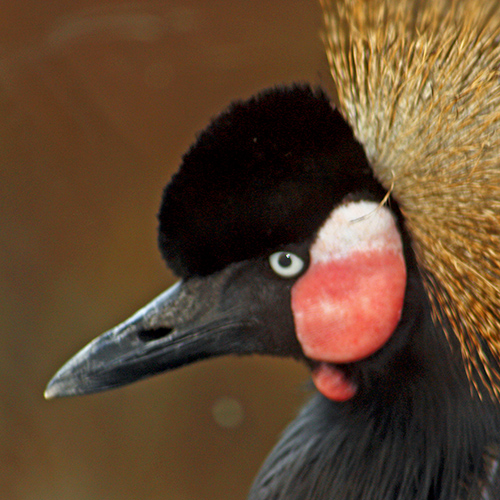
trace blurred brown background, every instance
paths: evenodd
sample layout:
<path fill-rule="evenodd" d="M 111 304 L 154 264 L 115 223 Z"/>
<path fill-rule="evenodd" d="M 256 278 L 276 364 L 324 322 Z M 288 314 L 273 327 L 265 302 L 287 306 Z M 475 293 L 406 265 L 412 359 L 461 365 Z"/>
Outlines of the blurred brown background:
<path fill-rule="evenodd" d="M 315 0 L 126 1 L 122 0 L 5 0 L 0 7 L 0 327 L 0 458 L 0 499 L 5 500 L 243 499 L 256 471 L 280 433 L 307 395 L 303 388 L 308 373 L 294 362 L 261 358 L 211 360 L 106 394 L 47 402 L 41 397 L 46 383 L 60 365 L 87 341 L 125 318 L 173 282 L 156 249 L 156 213 L 163 187 L 179 163 L 180 157 L 206 122 L 235 98 L 246 97 L 263 88 L 279 82 L 307 81 L 332 87 L 320 40 L 321 12 Z"/>

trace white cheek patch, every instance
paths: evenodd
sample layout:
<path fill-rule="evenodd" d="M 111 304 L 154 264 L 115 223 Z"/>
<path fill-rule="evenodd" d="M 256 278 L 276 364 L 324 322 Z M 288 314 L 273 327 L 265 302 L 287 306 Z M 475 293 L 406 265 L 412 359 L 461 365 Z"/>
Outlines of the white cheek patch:
<path fill-rule="evenodd" d="M 319 363 L 313 374 L 314 384 L 323 395 L 335 401 L 343 401 L 352 397 L 357 389 L 334 365 L 357 362 L 370 356 L 382 348 L 393 335 L 401 318 L 406 288 L 406 268 L 401 237 L 394 217 L 389 209 L 374 202 L 359 201 L 347 203 L 334 209 L 319 231 L 310 251 L 311 262 L 307 270 L 291 288 L 291 302 L 297 338 L 305 355 Z"/>
<path fill-rule="evenodd" d="M 375 202 L 362 200 L 345 204 L 334 209 L 319 231 L 316 239 L 310 249 L 311 263 L 329 262 L 343 259 L 357 252 L 384 251 L 402 253 L 402 244 L 393 214 L 389 209 Z"/>

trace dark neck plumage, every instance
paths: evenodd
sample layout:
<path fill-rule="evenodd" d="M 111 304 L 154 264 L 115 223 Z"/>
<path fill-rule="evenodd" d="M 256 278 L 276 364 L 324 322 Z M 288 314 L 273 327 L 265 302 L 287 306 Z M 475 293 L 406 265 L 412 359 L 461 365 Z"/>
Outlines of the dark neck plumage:
<path fill-rule="evenodd" d="M 484 400 L 472 394 L 459 352 L 451 349 L 443 332 L 433 324 L 429 306 L 419 275 L 410 272 L 407 297 L 403 317 L 391 345 L 373 357 L 352 367 L 351 375 L 360 382 L 360 393 L 349 402 L 341 404 L 330 401 L 318 394 L 314 397 L 290 426 L 265 463 L 252 488 L 250 499 L 271 500 L 491 500 L 500 498 L 500 487 L 497 477 L 490 488 L 492 471 L 496 469 L 496 451 L 498 440 L 499 409 L 496 403 Z"/>

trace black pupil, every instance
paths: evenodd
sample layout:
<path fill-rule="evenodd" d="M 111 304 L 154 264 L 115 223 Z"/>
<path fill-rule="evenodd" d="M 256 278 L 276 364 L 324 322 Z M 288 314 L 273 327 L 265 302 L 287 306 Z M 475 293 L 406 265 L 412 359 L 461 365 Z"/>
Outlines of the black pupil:
<path fill-rule="evenodd" d="M 281 267 L 286 268 L 291 266 L 292 262 L 292 260 L 290 254 L 284 253 L 282 253 L 279 257 L 278 262 Z"/>

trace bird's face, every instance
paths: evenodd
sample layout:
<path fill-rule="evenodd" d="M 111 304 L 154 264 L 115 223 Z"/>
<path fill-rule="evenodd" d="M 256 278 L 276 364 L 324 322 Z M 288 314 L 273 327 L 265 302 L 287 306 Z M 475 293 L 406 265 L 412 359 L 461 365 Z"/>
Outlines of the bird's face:
<path fill-rule="evenodd" d="M 388 208 L 380 205 L 381 189 L 372 177 L 363 154 L 344 121 L 322 95 L 300 87 L 272 91 L 256 99 L 234 106 L 211 125 L 185 157 L 183 166 L 166 190 L 159 216 L 160 247 L 168 264 L 182 277 L 180 281 L 126 321 L 94 340 L 74 357 L 52 379 L 45 394 L 50 397 L 91 393 L 115 387 L 205 358 L 227 354 L 261 353 L 305 359 L 311 367 L 315 386 L 328 398 L 342 402 L 356 395 L 357 386 L 342 367 L 370 357 L 384 347 L 396 329 L 402 312 L 406 286 L 406 271 L 403 246 L 396 219 Z"/>

